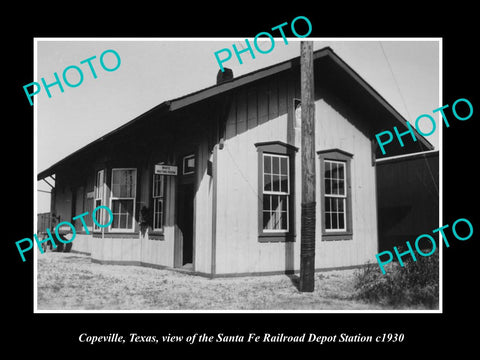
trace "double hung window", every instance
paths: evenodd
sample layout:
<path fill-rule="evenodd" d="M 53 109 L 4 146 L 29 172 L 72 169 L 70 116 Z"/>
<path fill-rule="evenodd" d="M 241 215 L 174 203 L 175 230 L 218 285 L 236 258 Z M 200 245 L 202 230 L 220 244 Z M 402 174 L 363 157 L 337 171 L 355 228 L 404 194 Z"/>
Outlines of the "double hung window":
<path fill-rule="evenodd" d="M 111 192 L 111 208 L 113 215 L 113 220 L 111 226 L 111 230 L 130 231 L 134 230 L 135 201 L 136 197 L 136 169 L 130 169 L 112 169 Z"/>
<path fill-rule="evenodd" d="M 324 181 L 325 192 L 324 190 L 325 228 L 326 232 L 339 231 L 346 231 L 346 202 L 347 198 L 346 183 L 346 170 L 345 172 L 346 163 L 341 161 L 325 160 Z"/>
<path fill-rule="evenodd" d="M 105 178 L 104 176 L 105 172 L 102 168 L 102 170 L 97 171 L 95 180 L 94 197 L 94 209 L 104 204 L 105 190 Z M 102 209 L 95 213 L 96 222 L 100 224 L 104 224 L 104 210 Z M 93 227 L 94 231 L 102 230 L 93 220 Z"/>
<path fill-rule="evenodd" d="M 255 144 L 258 154 L 258 225 L 259 241 L 265 242 L 278 241 L 290 241 L 294 240 L 294 188 L 295 190 L 293 174 L 295 167 L 294 163 L 295 159 L 295 153 L 298 149 L 291 145 L 278 141 L 270 141 Z"/>
<path fill-rule="evenodd" d="M 318 151 L 320 162 L 320 197 L 322 213 L 321 215 L 322 231 L 322 240 L 346 240 L 352 238 L 352 214 L 351 173 L 351 163 L 353 155 L 337 149 L 332 150 Z"/>
<path fill-rule="evenodd" d="M 154 174 L 153 177 L 153 187 L 152 191 L 153 205 L 153 230 L 163 230 L 163 225 L 164 203 L 164 185 L 165 177 L 164 175 Z"/>

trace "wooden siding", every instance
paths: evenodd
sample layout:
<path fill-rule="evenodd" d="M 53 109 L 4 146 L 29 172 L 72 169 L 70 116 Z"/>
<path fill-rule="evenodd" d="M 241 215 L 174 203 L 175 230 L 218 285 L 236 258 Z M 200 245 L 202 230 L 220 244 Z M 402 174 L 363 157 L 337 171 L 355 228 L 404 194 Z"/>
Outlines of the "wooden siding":
<path fill-rule="evenodd" d="M 93 260 L 108 263 L 136 263 L 164 267 L 175 267 L 175 256 L 181 254 L 174 250 L 181 240 L 176 222 L 176 202 L 178 194 L 177 187 L 179 176 L 166 176 L 164 194 L 164 226 L 163 233 L 153 231 L 151 227 L 143 234 L 139 227 L 139 215 L 142 207 L 153 208 L 152 193 L 152 182 L 155 164 L 162 162 L 179 165 L 179 175 L 183 164 L 177 164 L 178 157 L 186 151 L 196 148 L 196 163 L 194 212 L 196 217 L 194 224 L 194 270 L 207 273 L 211 272 L 212 240 L 212 177 L 207 174 L 207 164 L 211 157 L 207 139 L 209 134 L 205 131 L 192 130 L 190 136 L 172 146 L 165 140 L 155 140 L 144 134 L 140 137 L 145 139 L 137 148 L 136 141 L 121 143 L 120 149 L 114 144 L 107 144 L 101 157 L 88 164 L 82 169 L 79 184 L 75 189 L 78 199 L 76 203 L 77 212 L 83 209 L 91 214 L 93 207 L 93 199 L 87 197 L 87 193 L 93 191 L 96 173 L 100 169 L 105 169 L 105 184 L 106 190 L 105 205 L 110 206 L 110 188 L 112 168 L 135 168 L 137 172 L 137 184 L 134 225 L 134 232 L 110 232 L 106 227 L 103 232 L 92 232 L 91 215 L 87 221 L 91 235 L 81 234 L 78 242 L 73 244 L 73 250 L 90 253 Z M 57 203 L 64 216 L 70 216 L 68 210 L 71 203 L 70 180 L 61 176 L 59 182 L 62 189 Z M 183 117 L 182 122 L 195 120 L 198 124 L 204 122 L 203 114 L 193 113 L 200 118 Z M 170 137 L 174 138 L 176 134 L 172 133 Z"/>
<path fill-rule="evenodd" d="M 354 154 L 351 163 L 352 224 L 353 236 L 352 240 L 316 241 L 317 266 L 326 267 L 348 266 L 359 265 L 374 258 L 377 250 L 376 194 L 375 187 L 375 168 L 371 162 L 371 141 L 350 121 L 345 117 L 348 112 L 344 111 L 345 105 L 337 101 L 333 104 L 324 99 L 320 99 L 316 103 L 317 134 L 316 141 L 317 150 L 339 149 Z M 323 205 L 321 201 L 321 194 L 317 191 L 317 214 L 321 214 Z M 321 233 L 323 217 L 318 215 L 316 228 L 317 234 Z M 318 165 L 317 167 L 317 179 L 321 179 Z"/>
<path fill-rule="evenodd" d="M 284 269 L 287 261 L 291 263 L 291 256 L 286 256 L 285 247 L 290 247 L 290 243 L 258 243 L 258 197 L 263 195 L 258 194 L 258 155 L 254 143 L 269 141 L 280 141 L 287 142 L 288 124 L 288 114 L 293 106 L 287 94 L 288 79 L 283 76 L 276 76 L 271 79 L 258 82 L 253 86 L 240 90 L 233 98 L 226 124 L 226 136 L 225 147 L 218 151 L 217 165 L 218 169 L 216 236 L 216 273 L 263 272 L 273 270 Z M 290 94 L 296 92 L 291 81 Z M 247 127 L 243 126 L 244 118 L 247 118 Z M 281 259 L 279 266 L 273 265 Z"/>
<path fill-rule="evenodd" d="M 84 189 L 83 207 L 93 210 L 93 202 L 85 196 L 92 190 L 96 170 L 106 168 L 107 206 L 112 168 L 132 167 L 137 169 L 136 222 L 142 206 L 151 206 L 151 186 L 154 164 L 164 160 L 171 165 L 188 149 L 196 148 L 196 163 L 194 213 L 194 240 L 193 259 L 195 272 L 214 275 L 255 273 L 298 270 L 300 257 L 301 191 L 301 152 L 295 153 L 295 188 L 291 189 L 294 201 L 295 237 L 294 242 L 258 242 L 258 202 L 260 196 L 258 182 L 258 155 L 255 143 L 278 141 L 300 148 L 300 129 L 295 128 L 294 100 L 300 97 L 298 74 L 285 72 L 233 90 L 225 125 L 223 146 L 214 145 L 215 160 L 208 142 L 211 129 L 203 128 L 199 125 L 209 120 L 205 113 L 187 112 L 177 115 L 182 122 L 177 133 L 171 133 L 171 143 L 149 140 L 139 145 L 134 139 L 128 147 L 117 153 L 117 144 L 108 144 L 102 158 L 86 167 L 82 180 L 76 189 Z M 316 165 L 317 177 L 317 215 L 316 268 L 320 269 L 360 265 L 373 258 L 377 251 L 375 169 L 372 165 L 371 142 L 367 131 L 360 126 L 368 122 L 347 105 L 324 90 L 317 90 L 315 98 L 316 138 L 316 151 L 339 149 L 354 155 L 351 161 L 352 211 L 353 235 L 351 239 L 324 241 L 321 236 L 322 227 L 319 159 Z M 165 193 L 165 212 L 164 233 L 151 235 L 150 231 L 143 236 L 136 225 L 134 233 L 122 234 L 98 233 L 81 248 L 90 248 L 93 260 L 108 263 L 128 263 L 149 264 L 162 267 L 173 267 L 178 264 L 179 229 L 176 222 L 177 177 L 167 177 Z M 56 205 L 68 211 L 69 189 L 64 185 Z M 208 161 L 215 161 L 216 190 L 212 176 L 207 173 Z M 189 124 L 198 124 L 185 137 L 180 131 Z M 63 182 L 62 176 L 58 176 L 58 185 Z M 75 206 L 80 209 L 80 201 Z"/>
<path fill-rule="evenodd" d="M 255 87 L 244 89 L 235 94 L 226 123 L 226 138 L 224 150 L 218 150 L 218 189 L 217 205 L 216 274 L 299 270 L 301 183 L 298 177 L 301 172 L 300 151 L 296 154 L 295 209 L 296 232 L 295 242 L 270 242 L 262 243 L 258 241 L 258 196 L 258 160 L 255 142 L 280 141 L 299 147 L 300 141 L 300 129 L 294 129 L 294 98 L 299 98 L 298 83 L 290 73 L 276 75 L 267 81 L 257 82 Z M 328 96 L 322 96 L 318 90 L 315 98 L 316 116 L 316 150 L 339 149 L 353 154 L 351 169 L 352 175 L 352 208 L 353 236 L 352 240 L 321 241 L 321 207 L 319 185 L 319 163 L 316 164 L 317 178 L 317 217 L 316 268 L 325 268 L 360 265 L 373 258 L 377 251 L 377 235 L 375 185 L 375 170 L 371 162 L 371 142 L 364 130 L 354 125 L 355 119 L 349 117 L 352 112 L 347 105 Z M 248 127 L 243 126 L 245 113 Z"/>

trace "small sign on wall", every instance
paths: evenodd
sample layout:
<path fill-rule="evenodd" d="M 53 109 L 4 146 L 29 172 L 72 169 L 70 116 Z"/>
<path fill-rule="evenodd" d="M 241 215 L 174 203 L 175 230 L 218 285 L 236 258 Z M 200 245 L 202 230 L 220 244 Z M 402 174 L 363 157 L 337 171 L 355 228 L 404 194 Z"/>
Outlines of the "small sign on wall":
<path fill-rule="evenodd" d="M 155 174 L 164 175 L 171 175 L 176 176 L 177 174 L 177 166 L 163 165 L 155 165 Z"/>

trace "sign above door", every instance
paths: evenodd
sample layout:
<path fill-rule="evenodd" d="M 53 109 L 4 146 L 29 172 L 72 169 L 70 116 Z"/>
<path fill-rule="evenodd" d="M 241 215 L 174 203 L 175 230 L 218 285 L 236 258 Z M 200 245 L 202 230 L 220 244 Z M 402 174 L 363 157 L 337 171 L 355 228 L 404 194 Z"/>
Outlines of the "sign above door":
<path fill-rule="evenodd" d="M 163 165 L 155 165 L 155 174 L 164 175 L 171 175 L 176 176 L 177 174 L 177 166 Z"/>

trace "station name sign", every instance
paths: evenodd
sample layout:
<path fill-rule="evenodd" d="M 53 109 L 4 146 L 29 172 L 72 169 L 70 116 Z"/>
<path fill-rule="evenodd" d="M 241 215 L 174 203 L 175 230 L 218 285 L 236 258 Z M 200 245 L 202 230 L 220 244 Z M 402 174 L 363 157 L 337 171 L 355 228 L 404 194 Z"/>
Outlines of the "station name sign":
<path fill-rule="evenodd" d="M 177 175 L 177 166 L 163 165 L 155 165 L 155 174 L 164 175 Z"/>

